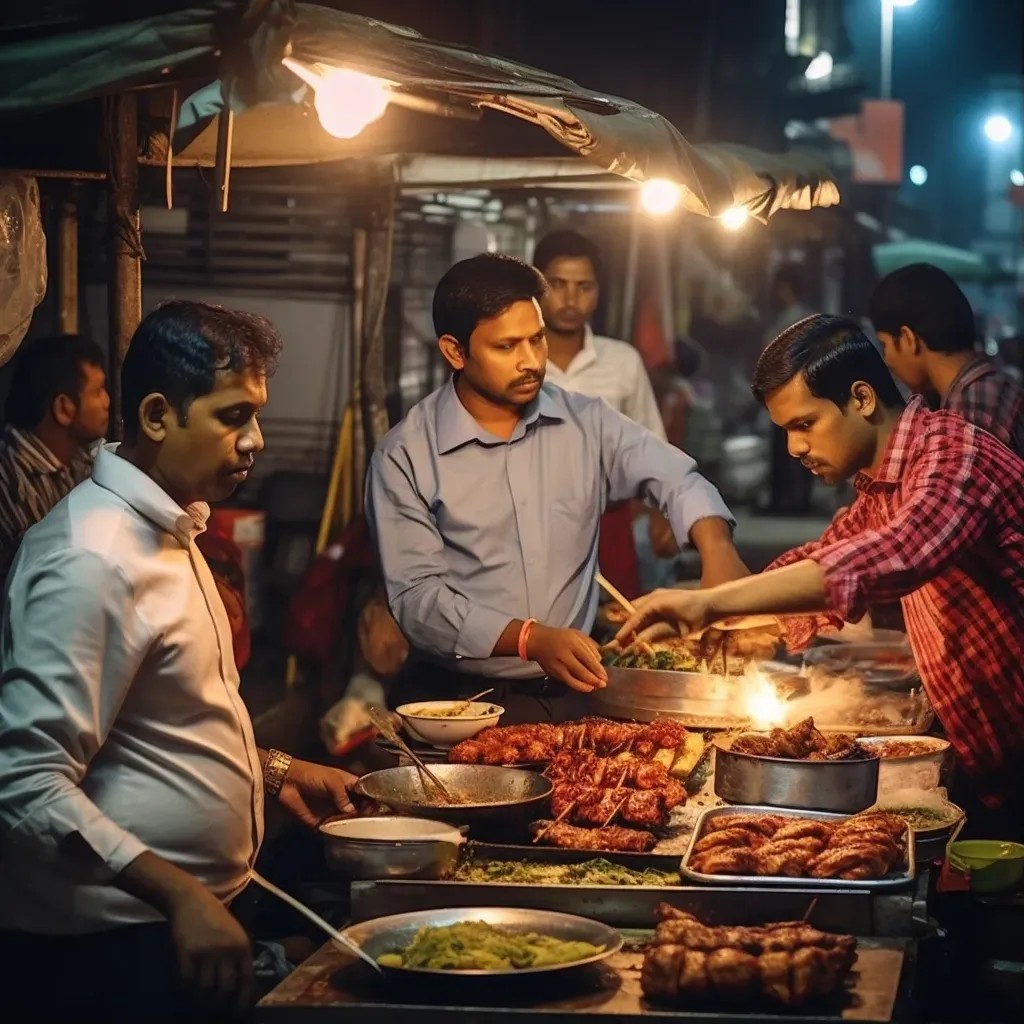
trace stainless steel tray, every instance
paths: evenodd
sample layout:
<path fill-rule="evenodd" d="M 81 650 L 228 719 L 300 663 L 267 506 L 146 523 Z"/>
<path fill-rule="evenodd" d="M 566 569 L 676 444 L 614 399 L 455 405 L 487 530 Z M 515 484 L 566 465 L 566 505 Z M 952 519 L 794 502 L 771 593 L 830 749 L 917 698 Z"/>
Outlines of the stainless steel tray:
<path fill-rule="evenodd" d="M 710 885 L 757 886 L 818 889 L 864 889 L 872 891 L 890 891 L 913 887 L 916 874 L 916 860 L 914 834 L 908 827 L 906 838 L 906 864 L 903 871 L 875 880 L 859 880 L 796 878 L 752 875 L 712 875 L 695 871 L 689 867 L 694 847 L 703 834 L 706 822 L 718 817 L 737 814 L 768 815 L 810 820 L 839 821 L 847 819 L 852 815 L 785 809 L 761 805 L 736 805 L 708 809 L 702 813 L 695 828 L 683 859 L 680 871 L 682 876 L 692 881 Z"/>

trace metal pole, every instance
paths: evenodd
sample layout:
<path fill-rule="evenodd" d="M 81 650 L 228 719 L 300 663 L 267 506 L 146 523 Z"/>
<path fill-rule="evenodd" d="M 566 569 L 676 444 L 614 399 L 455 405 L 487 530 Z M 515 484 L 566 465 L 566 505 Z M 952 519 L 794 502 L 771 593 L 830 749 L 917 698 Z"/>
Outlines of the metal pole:
<path fill-rule="evenodd" d="M 881 0 L 881 99 L 891 99 L 892 85 L 894 6 L 893 0 Z"/>
<path fill-rule="evenodd" d="M 125 92 L 107 103 L 107 142 L 109 166 L 108 215 L 108 276 L 109 360 L 107 387 L 110 395 L 112 437 L 122 438 L 120 368 L 131 338 L 141 319 L 142 304 L 141 285 L 141 264 L 142 254 L 138 194 L 138 111 L 136 95 Z"/>
<path fill-rule="evenodd" d="M 77 197 L 72 185 L 71 192 L 61 202 L 58 236 L 58 329 L 61 334 L 77 334 L 79 330 L 79 231 Z"/>

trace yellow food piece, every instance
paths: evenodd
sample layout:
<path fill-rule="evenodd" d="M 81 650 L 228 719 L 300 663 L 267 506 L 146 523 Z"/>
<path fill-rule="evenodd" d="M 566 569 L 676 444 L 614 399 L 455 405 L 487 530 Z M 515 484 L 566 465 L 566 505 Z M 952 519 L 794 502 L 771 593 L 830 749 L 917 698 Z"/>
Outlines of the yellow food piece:
<path fill-rule="evenodd" d="M 464 971 L 507 971 L 572 963 L 598 955 L 605 947 L 577 941 L 565 941 L 534 933 L 517 933 L 479 921 L 468 921 L 448 926 L 422 928 L 408 947 L 403 950 L 378 957 L 380 966 L 416 969 Z"/>
<path fill-rule="evenodd" d="M 690 732 L 686 736 L 684 741 L 676 753 L 676 757 L 670 768 L 670 774 L 675 778 L 682 780 L 689 776 L 704 755 L 705 749 L 705 741 L 703 736 L 696 732 Z"/>

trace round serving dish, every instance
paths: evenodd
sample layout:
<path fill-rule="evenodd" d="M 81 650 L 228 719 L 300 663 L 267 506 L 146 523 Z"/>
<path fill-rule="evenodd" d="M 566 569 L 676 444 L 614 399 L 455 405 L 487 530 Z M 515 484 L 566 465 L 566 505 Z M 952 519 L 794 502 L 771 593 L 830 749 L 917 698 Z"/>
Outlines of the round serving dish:
<path fill-rule="evenodd" d="M 455 709 L 466 702 L 457 700 L 438 700 L 404 704 L 395 710 L 401 718 L 405 728 L 412 738 L 428 743 L 440 748 L 449 748 L 476 735 L 485 729 L 497 725 L 505 709 L 491 702 L 481 701 L 470 703 L 465 712 L 457 717 L 443 717 L 423 712 L 438 712 Z"/>
<path fill-rule="evenodd" d="M 404 879 L 439 879 L 454 867 L 465 837 L 459 828 L 440 821 L 397 816 L 377 816 L 373 817 L 340 819 L 322 823 L 318 829 L 324 839 L 326 858 L 331 868 L 353 880 Z"/>
<path fill-rule="evenodd" d="M 858 742 L 863 748 L 877 753 L 880 759 L 878 792 L 880 798 L 900 790 L 914 789 L 933 790 L 942 784 L 942 774 L 950 756 L 950 743 L 940 737 L 904 735 L 879 737 L 859 737 Z M 894 756 L 886 752 L 896 744 L 909 748 L 909 752 Z"/>

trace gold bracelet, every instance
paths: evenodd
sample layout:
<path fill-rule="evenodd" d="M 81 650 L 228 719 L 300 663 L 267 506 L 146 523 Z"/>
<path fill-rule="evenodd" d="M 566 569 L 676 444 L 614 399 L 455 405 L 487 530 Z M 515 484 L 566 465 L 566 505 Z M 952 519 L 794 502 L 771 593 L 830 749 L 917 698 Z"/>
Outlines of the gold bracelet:
<path fill-rule="evenodd" d="M 265 792 L 272 796 L 278 796 L 293 761 L 291 756 L 277 749 L 270 749 L 263 771 L 263 775 Z"/>

